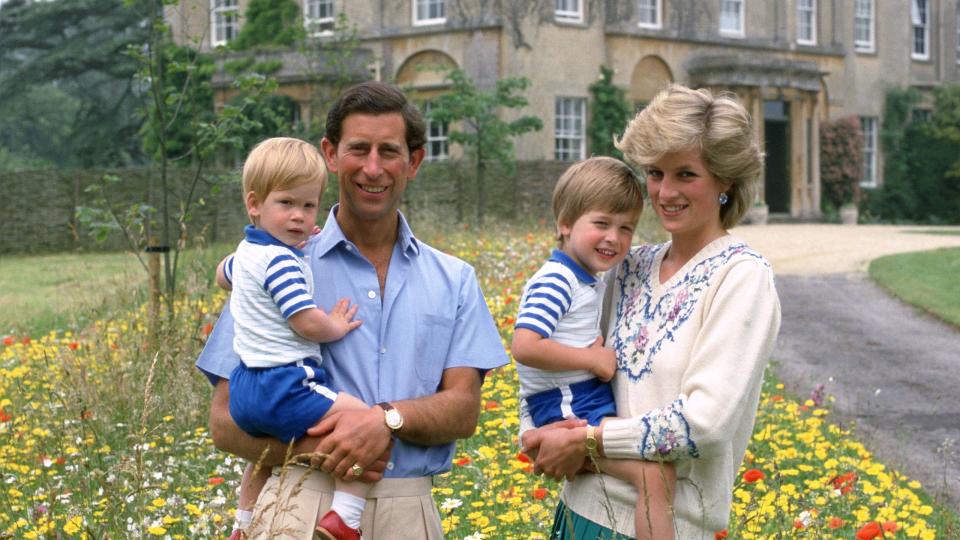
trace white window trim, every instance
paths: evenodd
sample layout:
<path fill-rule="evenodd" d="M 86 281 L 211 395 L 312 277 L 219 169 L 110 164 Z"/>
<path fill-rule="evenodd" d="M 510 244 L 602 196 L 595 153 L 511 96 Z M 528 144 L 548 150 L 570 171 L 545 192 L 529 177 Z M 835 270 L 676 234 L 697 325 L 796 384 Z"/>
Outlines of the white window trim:
<path fill-rule="evenodd" d="M 810 39 L 805 39 L 800 36 L 801 20 L 800 13 L 801 13 L 799 0 L 797 3 L 797 43 L 803 45 L 817 45 L 817 22 L 818 0 L 812 0 L 811 18 Z"/>
<path fill-rule="evenodd" d="M 914 28 L 919 21 L 919 12 L 917 4 L 917 0 L 910 0 L 911 20 L 910 42 L 911 52 L 911 58 L 917 60 L 930 60 L 930 42 L 931 26 L 930 22 L 931 16 L 931 8 L 929 0 L 926 4 L 926 20 L 924 24 L 924 53 L 919 54 L 914 51 L 914 45 L 915 41 Z"/>
<path fill-rule="evenodd" d="M 739 24 L 739 28 L 735 30 L 725 29 L 721 25 L 719 28 L 720 35 L 728 37 L 739 37 L 741 38 L 745 36 L 745 5 L 747 0 L 740 0 L 739 5 L 739 13 L 738 18 Z M 720 17 L 722 22 L 722 5 L 721 7 Z"/>
<path fill-rule="evenodd" d="M 555 20 L 562 22 L 577 23 L 583 22 L 584 18 L 583 7 L 584 0 L 575 0 L 577 5 L 577 11 L 562 10 L 558 8 L 555 8 Z"/>
<path fill-rule="evenodd" d="M 871 178 L 861 178 L 860 187 L 870 188 L 874 188 L 878 187 L 877 180 L 878 147 L 877 146 L 878 140 L 879 122 L 878 117 L 870 117 L 860 117 L 861 129 L 861 133 L 864 143 L 864 174 L 868 172 L 866 160 L 870 159 L 870 166 L 869 171 L 873 173 Z M 868 135 L 863 129 L 864 120 L 870 120 L 872 124 L 872 132 L 868 142 Z M 868 156 L 866 152 L 868 145 L 872 148 L 872 152 Z"/>
<path fill-rule="evenodd" d="M 313 24 L 319 26 L 328 23 L 331 25 L 331 29 L 312 32 L 311 35 L 316 37 L 333 35 L 332 25 L 335 24 L 336 16 L 332 15 L 328 17 L 316 18 L 310 18 L 308 15 L 307 5 L 311 0 L 303 0 L 302 11 L 304 15 L 304 27 L 309 32 Z M 332 0 L 331 1 L 331 7 L 334 7 Z"/>
<path fill-rule="evenodd" d="M 425 132 L 426 136 L 425 151 L 425 161 L 432 162 L 445 161 L 449 159 L 449 124 L 437 122 L 436 124 L 445 125 L 442 136 L 433 137 L 431 133 L 431 128 L 436 122 L 425 117 L 426 124 L 426 128 Z M 434 155 L 431 153 L 432 143 L 442 142 L 445 152 L 441 154 Z M 426 117 L 429 112 L 432 104 L 428 101 L 423 104 L 423 112 Z"/>
<path fill-rule="evenodd" d="M 866 0 L 869 4 L 870 8 L 869 21 L 869 41 L 865 41 L 857 40 L 856 35 L 856 2 L 854 6 L 855 13 L 854 14 L 854 48 L 855 52 L 866 53 L 873 53 L 876 49 L 876 0 Z"/>
<path fill-rule="evenodd" d="M 239 5 L 230 6 L 229 8 L 221 7 L 217 7 L 217 0 L 210 0 L 210 22 L 211 30 L 210 37 L 211 47 L 215 48 L 216 47 L 223 46 L 229 43 L 229 39 L 217 39 L 217 16 L 219 13 L 234 12 L 237 18 L 239 18 Z M 237 32 L 239 32 L 239 24 L 237 24 Z"/>
<path fill-rule="evenodd" d="M 422 26 L 442 24 L 446 24 L 446 17 L 431 18 L 425 19 L 418 19 L 417 8 L 420 0 L 412 0 L 411 4 L 412 6 L 412 20 L 414 26 Z M 445 0 L 444 0 L 444 9 L 445 5 Z M 443 13 L 446 12 L 445 8 Z"/>
<path fill-rule="evenodd" d="M 579 146 L 577 149 L 577 155 L 564 161 L 576 161 L 584 159 L 586 155 L 587 121 L 587 99 L 583 97 L 573 96 L 555 96 L 554 119 L 554 159 L 558 160 L 556 142 L 561 139 L 568 140 L 579 139 Z M 559 136 L 556 125 L 557 121 L 556 105 L 561 100 L 570 100 L 576 103 L 582 103 L 582 114 L 580 121 L 581 130 L 577 137 Z"/>
<path fill-rule="evenodd" d="M 638 27 L 642 28 L 653 29 L 662 29 L 663 9 L 663 4 L 662 0 L 655 0 L 656 12 L 656 21 L 653 23 L 649 23 L 641 21 L 638 21 Z"/>

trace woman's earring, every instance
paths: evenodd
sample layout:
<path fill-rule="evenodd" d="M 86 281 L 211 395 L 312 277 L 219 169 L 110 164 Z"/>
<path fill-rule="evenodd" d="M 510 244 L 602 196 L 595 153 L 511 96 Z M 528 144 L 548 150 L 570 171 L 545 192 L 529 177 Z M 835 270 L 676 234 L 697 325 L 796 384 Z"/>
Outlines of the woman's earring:
<path fill-rule="evenodd" d="M 729 200 L 729 196 L 725 193 L 721 193 L 719 196 L 719 203 L 721 206 L 726 205 Z"/>

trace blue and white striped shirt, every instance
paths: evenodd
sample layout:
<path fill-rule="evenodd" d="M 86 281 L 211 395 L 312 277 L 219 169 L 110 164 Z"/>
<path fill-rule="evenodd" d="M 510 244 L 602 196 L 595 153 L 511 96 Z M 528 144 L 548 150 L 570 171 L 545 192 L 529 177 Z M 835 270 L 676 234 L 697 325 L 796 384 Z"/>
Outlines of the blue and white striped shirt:
<path fill-rule="evenodd" d="M 225 266 L 225 275 L 233 287 L 230 304 L 235 320 L 234 349 L 246 366 L 256 368 L 272 367 L 291 363 L 306 358 L 321 359 L 321 351 L 317 343 L 307 340 L 292 330 L 286 320 L 299 311 L 316 307 L 313 297 L 313 277 L 309 266 L 304 263 L 302 251 L 281 242 L 265 231 L 247 225 L 245 232 L 246 236 Z"/>
<path fill-rule="evenodd" d="M 528 281 L 525 287 L 515 325 L 515 329 L 524 328 L 569 347 L 582 348 L 589 347 L 600 334 L 599 319 L 604 288 L 604 284 L 560 250 L 554 250 L 550 258 Z M 520 381 L 520 397 L 526 397 L 535 393 L 587 380 L 595 376 L 588 370 L 546 371 L 517 363 L 517 369 Z"/>

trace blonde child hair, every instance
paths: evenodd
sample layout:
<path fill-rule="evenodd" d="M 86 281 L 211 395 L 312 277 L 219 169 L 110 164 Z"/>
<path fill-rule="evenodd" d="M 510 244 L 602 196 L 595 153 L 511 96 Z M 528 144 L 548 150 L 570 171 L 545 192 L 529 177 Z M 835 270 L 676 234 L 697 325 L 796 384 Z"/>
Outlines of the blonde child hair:
<path fill-rule="evenodd" d="M 272 191 L 291 189 L 307 183 L 319 182 L 321 195 L 327 186 L 327 172 L 324 160 L 315 146 L 300 139 L 284 137 L 276 137 L 261 141 L 250 152 L 244 164 L 242 176 L 243 195 L 245 202 L 249 193 L 253 193 L 257 201 L 262 203 Z"/>
<path fill-rule="evenodd" d="M 613 213 L 642 212 L 643 196 L 640 182 L 636 174 L 626 163 L 614 158 L 601 156 L 589 158 L 573 164 L 562 174 L 555 187 L 552 199 L 552 205 L 556 223 L 558 245 L 562 246 L 562 235 L 558 232 L 561 224 L 570 226 L 585 213 L 596 210 Z"/>

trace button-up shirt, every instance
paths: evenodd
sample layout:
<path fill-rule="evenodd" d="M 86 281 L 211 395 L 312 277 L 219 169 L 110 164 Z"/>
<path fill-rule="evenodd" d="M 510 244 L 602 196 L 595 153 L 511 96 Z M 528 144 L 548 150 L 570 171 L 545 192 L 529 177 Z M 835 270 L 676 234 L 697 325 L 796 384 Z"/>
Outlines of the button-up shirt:
<path fill-rule="evenodd" d="M 508 358 L 471 266 L 416 239 L 402 214 L 398 216 L 398 237 L 393 249 L 382 298 L 376 269 L 344 235 L 335 218 L 337 206 L 331 210 L 322 232 L 313 238 L 303 250 L 313 271 L 315 301 L 323 309 L 329 309 L 341 298 L 347 298 L 360 307 L 356 317 L 364 323 L 337 342 L 322 344 L 323 367 L 327 370 L 331 387 L 357 397 L 368 404 L 416 398 L 437 393 L 443 370 L 456 367 L 473 367 L 483 372 L 507 364 Z M 437 474 L 449 470 L 455 447 L 454 443 L 425 447 L 397 439 L 393 448 L 385 477 L 417 477 Z M 233 319 L 227 306 L 197 361 L 197 366 L 215 384 L 220 379 L 226 379 L 240 360 L 233 350 Z"/>

